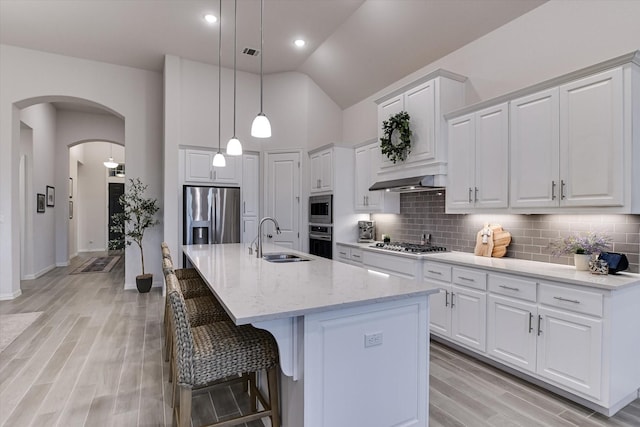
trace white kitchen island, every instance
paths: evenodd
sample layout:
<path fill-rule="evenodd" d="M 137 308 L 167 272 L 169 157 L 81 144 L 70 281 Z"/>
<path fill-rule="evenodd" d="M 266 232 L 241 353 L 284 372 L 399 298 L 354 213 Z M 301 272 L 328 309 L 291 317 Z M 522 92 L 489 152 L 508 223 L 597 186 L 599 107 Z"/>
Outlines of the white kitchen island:
<path fill-rule="evenodd" d="M 282 252 L 293 253 L 311 260 L 285 263 L 273 263 L 249 254 L 246 244 L 223 244 L 219 245 L 184 245 L 183 251 L 208 284 L 236 324 L 250 324 L 272 332 L 278 344 L 282 371 L 281 396 L 282 427 L 428 426 L 428 389 L 429 359 L 428 296 L 439 291 L 431 285 L 382 274 L 273 245 L 265 245 L 264 253 Z"/>

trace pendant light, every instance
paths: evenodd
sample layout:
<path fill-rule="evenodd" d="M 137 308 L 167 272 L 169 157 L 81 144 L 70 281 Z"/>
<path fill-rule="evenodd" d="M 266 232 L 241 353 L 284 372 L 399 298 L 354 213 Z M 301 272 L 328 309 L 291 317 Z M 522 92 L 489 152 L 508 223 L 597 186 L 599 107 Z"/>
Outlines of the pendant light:
<path fill-rule="evenodd" d="M 224 157 L 220 150 L 221 138 L 221 75 L 222 71 L 221 64 L 221 45 L 222 31 L 221 27 L 222 17 L 221 4 L 222 6 L 222 0 L 219 0 L 219 13 L 220 17 L 219 24 L 219 35 L 218 58 L 219 71 L 218 82 L 218 150 L 213 159 L 212 165 L 215 167 L 226 167 L 226 162 Z"/>
<path fill-rule="evenodd" d="M 114 161 L 112 154 L 112 150 L 113 144 L 110 143 L 110 156 L 107 161 L 103 162 L 103 165 L 108 168 L 111 169 L 116 168 L 118 165 L 118 163 Z"/>
<path fill-rule="evenodd" d="M 267 138 L 271 137 L 271 126 L 269 121 L 263 111 L 263 38 L 263 22 L 264 0 L 261 0 L 260 27 L 260 34 L 261 38 L 260 43 L 260 112 L 253 121 L 251 129 L 251 136 L 259 138 Z"/>
<path fill-rule="evenodd" d="M 227 155 L 233 156 L 237 156 L 242 155 L 242 146 L 239 140 L 236 136 L 236 108 L 237 76 L 236 78 L 237 70 L 237 22 L 237 0 L 234 0 L 234 80 L 233 85 L 234 91 L 233 98 L 234 102 L 233 109 L 233 137 L 229 140 L 227 144 L 226 151 Z"/>

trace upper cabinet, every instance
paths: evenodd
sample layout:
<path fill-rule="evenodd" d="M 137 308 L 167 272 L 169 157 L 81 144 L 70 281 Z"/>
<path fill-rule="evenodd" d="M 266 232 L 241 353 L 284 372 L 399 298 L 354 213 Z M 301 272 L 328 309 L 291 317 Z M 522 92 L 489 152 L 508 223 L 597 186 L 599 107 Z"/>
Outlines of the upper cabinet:
<path fill-rule="evenodd" d="M 380 191 L 369 191 L 370 187 L 376 180 L 381 161 L 381 155 L 378 142 L 365 145 L 355 148 L 355 196 L 354 203 L 356 212 L 369 213 L 400 213 L 399 193 Z"/>
<path fill-rule="evenodd" d="M 331 192 L 333 189 L 333 148 L 328 148 L 320 151 L 310 152 L 311 173 L 310 176 L 310 192 L 313 193 Z"/>
<path fill-rule="evenodd" d="M 490 207 L 501 212 L 536 213 L 640 213 L 640 99 L 640 51 L 632 53 L 501 97 L 496 100 L 483 102 L 448 115 L 449 169 L 447 195 L 447 212 L 472 212 L 481 207 Z M 497 149 L 497 122 L 491 125 L 484 141 L 479 140 L 479 114 L 497 100 L 508 105 L 508 140 L 503 153 L 509 153 L 506 161 Z M 478 183 L 478 167 L 487 166 L 491 161 L 496 170 L 487 171 L 486 179 L 493 183 L 496 174 L 508 171 L 508 188 L 494 187 L 495 198 L 491 205 L 480 202 L 486 195 L 482 194 L 483 185 L 471 186 Z M 475 182 L 471 181 L 471 161 L 460 156 L 474 156 Z M 508 203 L 493 203 L 508 193 Z M 479 152 L 487 158 L 478 162 Z"/>
<path fill-rule="evenodd" d="M 240 156 L 225 156 L 226 166 L 221 168 L 211 166 L 215 152 L 208 150 L 199 150 L 187 149 L 185 152 L 185 175 L 184 179 L 185 183 L 197 183 L 210 184 L 229 185 L 236 186 L 240 185 L 242 169 Z"/>
<path fill-rule="evenodd" d="M 404 162 L 391 163 L 386 156 L 382 156 L 379 173 L 379 180 L 385 180 L 431 174 L 436 175 L 446 175 L 447 155 L 445 136 L 446 132 L 446 123 L 443 118 L 443 114 L 464 105 L 465 89 L 465 77 L 443 70 L 437 71 L 376 101 L 378 110 L 378 138 L 383 138 L 382 123 L 390 117 L 402 111 L 407 111 L 410 117 L 411 141 L 411 150 Z"/>
<path fill-rule="evenodd" d="M 446 196 L 447 210 L 453 212 L 467 212 L 473 209 L 494 208 L 506 208 L 508 204 L 508 146 L 509 138 L 508 105 L 504 103 L 456 118 L 449 122 L 449 177 Z"/>

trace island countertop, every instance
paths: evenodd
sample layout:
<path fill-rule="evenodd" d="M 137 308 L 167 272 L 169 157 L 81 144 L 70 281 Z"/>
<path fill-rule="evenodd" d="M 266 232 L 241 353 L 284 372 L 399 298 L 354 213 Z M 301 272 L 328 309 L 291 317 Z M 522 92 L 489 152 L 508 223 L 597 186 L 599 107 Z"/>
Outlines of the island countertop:
<path fill-rule="evenodd" d="M 208 284 L 211 289 L 237 325 L 298 316 L 330 310 L 437 293 L 439 289 L 429 284 L 382 274 L 282 247 L 268 244 L 264 244 L 264 254 L 276 252 L 292 253 L 312 260 L 286 263 L 273 263 L 249 254 L 247 244 L 215 244 L 211 245 L 183 245 L 183 251 Z"/>

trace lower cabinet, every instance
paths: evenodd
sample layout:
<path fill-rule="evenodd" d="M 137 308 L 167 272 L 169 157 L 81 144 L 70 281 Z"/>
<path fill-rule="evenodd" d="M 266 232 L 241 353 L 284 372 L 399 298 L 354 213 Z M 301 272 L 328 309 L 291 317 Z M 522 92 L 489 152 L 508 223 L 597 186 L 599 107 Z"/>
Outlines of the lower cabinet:
<path fill-rule="evenodd" d="M 430 296 L 430 327 L 432 332 L 455 341 L 467 347 L 484 352 L 486 348 L 486 291 L 482 290 L 486 283 L 482 283 L 482 275 L 479 277 L 470 270 L 454 267 L 452 272 L 452 267 L 436 263 L 426 262 L 424 270 L 425 281 L 432 283 L 440 288 L 440 293 Z M 452 280 L 465 280 L 460 278 L 465 278 L 476 282 L 473 286 L 481 289 L 474 289 L 464 286 L 448 283 Z"/>
<path fill-rule="evenodd" d="M 334 259 L 349 264 L 358 266 L 362 266 L 362 249 L 341 244 L 337 242 L 336 247 L 336 252 L 334 255 Z"/>
<path fill-rule="evenodd" d="M 488 321 L 487 325 L 488 337 L 487 355 L 527 372 L 597 399 L 601 399 L 602 327 L 602 318 L 580 314 L 585 311 L 592 314 L 602 312 L 602 294 L 573 289 L 553 284 L 539 283 L 509 276 L 489 274 Z M 546 306 L 545 303 L 557 305 L 563 304 L 575 312 Z M 540 286 L 538 299 L 536 299 L 536 286 Z"/>
<path fill-rule="evenodd" d="M 421 275 L 422 261 L 418 259 L 414 259 L 399 255 L 387 254 L 369 251 L 362 251 L 362 262 L 364 267 L 370 270 L 382 273 L 415 280 L 420 279 Z"/>

